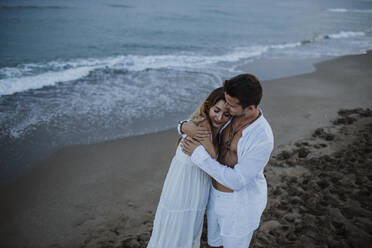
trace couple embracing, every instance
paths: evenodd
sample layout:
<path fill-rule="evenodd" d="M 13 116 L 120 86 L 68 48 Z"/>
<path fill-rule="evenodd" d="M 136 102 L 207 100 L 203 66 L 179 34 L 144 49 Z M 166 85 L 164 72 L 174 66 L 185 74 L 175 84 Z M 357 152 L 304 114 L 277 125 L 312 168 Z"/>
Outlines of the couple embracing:
<path fill-rule="evenodd" d="M 189 121 L 181 122 L 177 127 L 182 137 L 172 161 L 164 183 L 158 207 L 155 216 L 152 234 L 147 248 L 199 248 L 205 212 L 207 212 L 208 244 L 212 247 L 237 248 L 248 248 L 254 231 L 258 227 L 262 213 L 266 206 L 267 200 L 267 184 L 263 172 L 273 149 L 273 136 L 271 128 L 258 107 L 262 96 L 262 88 L 257 78 L 250 74 L 241 74 L 224 82 L 223 86 L 212 91 L 194 113 Z"/>

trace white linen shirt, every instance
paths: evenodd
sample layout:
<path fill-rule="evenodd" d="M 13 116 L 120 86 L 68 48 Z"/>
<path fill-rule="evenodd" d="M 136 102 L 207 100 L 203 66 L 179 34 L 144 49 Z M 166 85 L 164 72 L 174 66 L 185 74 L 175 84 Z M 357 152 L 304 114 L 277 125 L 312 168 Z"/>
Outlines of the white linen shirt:
<path fill-rule="evenodd" d="M 213 178 L 223 185 L 233 190 L 233 201 L 231 207 L 233 211 L 232 218 L 232 227 L 226 230 L 221 230 L 221 235 L 234 236 L 239 237 L 247 234 L 258 227 L 262 213 L 266 206 L 267 202 L 267 184 L 263 173 L 264 168 L 268 161 L 274 145 L 273 133 L 269 124 L 261 113 L 261 116 L 242 131 L 242 137 L 238 140 L 237 151 L 238 161 L 234 168 L 223 165 L 210 157 L 202 145 L 198 146 L 191 155 L 191 160 L 194 163 Z"/>

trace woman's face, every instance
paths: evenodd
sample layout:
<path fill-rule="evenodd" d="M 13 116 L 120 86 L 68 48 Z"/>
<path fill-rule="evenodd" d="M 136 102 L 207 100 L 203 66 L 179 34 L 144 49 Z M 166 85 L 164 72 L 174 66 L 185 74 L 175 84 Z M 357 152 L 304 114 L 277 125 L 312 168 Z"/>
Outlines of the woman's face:
<path fill-rule="evenodd" d="M 213 127 L 218 128 L 223 126 L 230 118 L 231 117 L 228 111 L 225 107 L 225 101 L 223 100 L 219 100 L 215 105 L 210 108 L 209 113 L 209 117 L 213 126 Z"/>

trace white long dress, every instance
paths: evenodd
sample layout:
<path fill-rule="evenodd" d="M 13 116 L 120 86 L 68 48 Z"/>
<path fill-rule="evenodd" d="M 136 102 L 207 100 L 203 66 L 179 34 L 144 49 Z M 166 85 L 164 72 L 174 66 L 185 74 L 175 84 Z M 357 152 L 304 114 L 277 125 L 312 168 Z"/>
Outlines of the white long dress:
<path fill-rule="evenodd" d="M 165 180 L 155 216 L 152 234 L 149 242 L 147 248 L 199 248 L 204 218 L 204 215 L 208 200 L 209 193 L 211 185 L 211 179 L 207 174 L 190 161 L 190 157 L 182 152 L 182 148 L 178 145 L 175 156 L 173 158 Z"/>

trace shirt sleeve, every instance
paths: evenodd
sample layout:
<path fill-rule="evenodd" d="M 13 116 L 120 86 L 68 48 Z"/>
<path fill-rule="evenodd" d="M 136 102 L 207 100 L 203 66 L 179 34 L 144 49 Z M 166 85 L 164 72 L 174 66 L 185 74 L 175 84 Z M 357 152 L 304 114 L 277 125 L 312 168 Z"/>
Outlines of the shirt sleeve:
<path fill-rule="evenodd" d="M 239 161 L 234 168 L 229 167 L 221 164 L 217 161 L 211 158 L 202 145 L 198 146 L 194 151 L 191 157 L 191 161 L 203 170 L 213 178 L 223 185 L 233 190 L 237 191 L 241 189 L 246 185 L 250 183 L 263 169 L 267 163 L 270 157 L 270 155 L 273 149 L 273 142 L 266 141 L 268 142 L 263 142 L 256 145 L 244 152 L 243 156 L 239 160 Z"/>
<path fill-rule="evenodd" d="M 189 120 L 190 119 L 186 120 L 183 120 L 178 122 L 177 128 L 178 134 L 182 136 L 184 139 L 187 135 L 181 132 L 181 126 L 184 122 L 188 122 Z"/>

